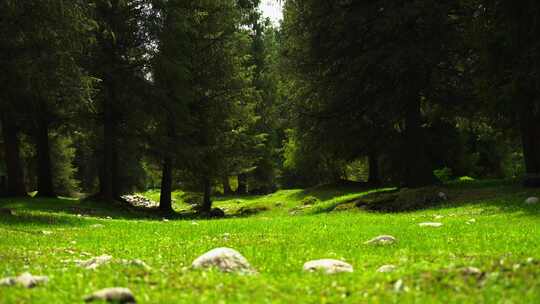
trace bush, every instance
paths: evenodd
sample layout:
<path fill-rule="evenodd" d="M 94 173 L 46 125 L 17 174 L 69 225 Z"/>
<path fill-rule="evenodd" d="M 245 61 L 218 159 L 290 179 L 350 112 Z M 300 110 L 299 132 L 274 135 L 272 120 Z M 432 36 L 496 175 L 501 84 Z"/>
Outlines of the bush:
<path fill-rule="evenodd" d="M 475 179 L 471 177 L 467 176 L 461 176 L 463 177 L 459 177 L 458 180 L 458 181 L 463 182 L 468 182 L 475 181 Z"/>
<path fill-rule="evenodd" d="M 452 179 L 453 174 L 451 169 L 447 167 L 443 167 L 445 168 L 438 169 L 433 172 L 437 179 L 443 183 L 448 182 Z"/>
<path fill-rule="evenodd" d="M 308 196 L 304 198 L 303 198 L 301 202 L 303 206 L 304 205 L 314 205 L 318 203 L 319 201 L 320 200 L 313 196 Z"/>

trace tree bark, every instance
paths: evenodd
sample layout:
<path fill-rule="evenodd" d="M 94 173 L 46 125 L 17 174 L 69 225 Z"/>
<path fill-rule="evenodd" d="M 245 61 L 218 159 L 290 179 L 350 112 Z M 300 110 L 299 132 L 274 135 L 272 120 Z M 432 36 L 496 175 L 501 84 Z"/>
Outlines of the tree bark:
<path fill-rule="evenodd" d="M 100 183 L 100 193 L 97 195 L 99 199 L 106 201 L 113 201 L 116 199 L 117 191 L 114 179 L 118 177 L 117 170 L 117 164 L 116 160 L 117 156 L 116 149 L 116 128 L 114 115 L 111 102 L 109 101 L 104 103 L 103 138 L 103 157 L 101 166 Z"/>
<path fill-rule="evenodd" d="M 36 146 L 38 162 L 38 181 L 37 188 L 38 196 L 43 197 L 55 197 L 56 195 L 54 191 L 52 176 L 52 169 L 50 153 L 49 128 L 49 125 L 46 119 L 39 119 L 38 123 L 38 127 L 36 131 Z"/>
<path fill-rule="evenodd" d="M 524 185 L 529 186 L 540 187 L 540 113 L 535 113 L 532 102 L 525 106 L 520 116 L 521 129 L 521 133 L 526 175 Z"/>
<path fill-rule="evenodd" d="M 201 212 L 204 213 L 210 213 L 212 207 L 211 194 L 212 187 L 211 186 L 211 182 L 209 178 L 205 177 L 204 179 L 203 177 L 203 190 L 204 194 L 203 203 L 201 207 Z"/>
<path fill-rule="evenodd" d="M 225 176 L 222 178 L 223 188 L 223 194 L 226 195 L 231 195 L 233 192 L 231 188 L 231 186 L 229 180 L 229 176 Z"/>
<path fill-rule="evenodd" d="M 368 183 L 375 186 L 380 185 L 379 164 L 379 159 L 377 154 L 375 151 L 371 151 L 368 156 L 369 168 L 369 172 Z"/>
<path fill-rule="evenodd" d="M 404 166 L 404 171 L 403 182 L 405 186 L 413 188 L 435 184 L 436 179 L 433 173 L 433 166 L 431 162 L 428 158 L 426 138 L 425 133 L 422 127 L 422 123 L 421 104 L 419 94 L 413 94 L 408 102 L 405 115 L 405 138 L 404 146 L 405 150 L 403 162 Z"/>
<path fill-rule="evenodd" d="M 5 112 L 1 114 L 0 118 L 2 126 L 2 131 L 4 143 L 4 150 L 6 162 L 7 176 L 7 191 L 6 195 L 9 196 L 20 197 L 27 196 L 27 193 L 24 181 L 24 176 L 20 156 L 20 152 L 17 127 L 15 125 Z"/>
<path fill-rule="evenodd" d="M 239 174 L 238 177 L 238 183 L 237 194 L 247 194 L 248 190 L 248 186 L 247 181 L 248 177 L 247 174 Z"/>
<path fill-rule="evenodd" d="M 159 208 L 162 212 L 167 213 L 172 213 L 173 209 L 172 208 L 172 201 L 171 197 L 172 187 L 172 161 L 170 157 L 165 157 L 163 163 L 161 184 L 160 197 L 160 203 Z"/>

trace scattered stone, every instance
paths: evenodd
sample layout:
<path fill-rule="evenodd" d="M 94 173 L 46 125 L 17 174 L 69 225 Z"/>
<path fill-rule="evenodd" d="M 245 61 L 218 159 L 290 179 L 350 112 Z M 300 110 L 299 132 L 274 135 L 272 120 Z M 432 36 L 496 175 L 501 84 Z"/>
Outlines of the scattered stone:
<path fill-rule="evenodd" d="M 420 223 L 419 226 L 422 227 L 431 227 L 435 228 L 442 227 L 443 225 L 442 223 L 438 222 L 423 222 L 425 223 Z"/>
<path fill-rule="evenodd" d="M 254 273 L 255 271 L 251 266 L 245 257 L 235 250 L 230 248 L 216 248 L 204 254 L 193 261 L 192 266 L 195 269 L 201 269 L 216 268 L 223 272 L 236 272 L 249 274 L 250 273 Z"/>
<path fill-rule="evenodd" d="M 365 243 L 365 244 L 374 245 L 388 245 L 393 244 L 397 242 L 396 238 L 390 235 L 380 235 L 382 236 L 378 236 L 366 242 Z"/>
<path fill-rule="evenodd" d="M 309 272 L 321 271 L 327 274 L 332 274 L 344 272 L 349 272 L 349 273 L 353 272 L 353 266 L 349 264 L 339 260 L 329 259 L 321 259 L 319 260 L 315 260 L 306 262 L 303 266 L 303 270 Z"/>
<path fill-rule="evenodd" d="M 192 221 L 191 224 L 192 225 L 196 226 L 200 224 L 199 223 L 194 221 Z"/>
<path fill-rule="evenodd" d="M 139 259 L 127 260 L 123 259 L 125 260 L 121 260 L 121 262 L 123 265 L 132 266 L 137 266 L 142 268 L 147 271 L 150 271 L 152 268 L 143 261 Z"/>
<path fill-rule="evenodd" d="M 110 216 L 107 216 L 104 218 L 109 220 L 113 218 Z"/>
<path fill-rule="evenodd" d="M 539 199 L 538 197 L 530 197 L 525 200 L 525 203 L 530 205 L 534 204 L 538 204 L 540 200 Z"/>
<path fill-rule="evenodd" d="M 448 200 L 448 198 L 447 194 L 441 191 L 441 192 L 438 193 L 439 198 L 444 201 Z"/>
<path fill-rule="evenodd" d="M 112 260 L 112 256 L 108 255 L 100 255 L 102 256 L 95 257 L 88 260 L 84 260 L 84 261 L 80 260 L 74 261 L 76 262 L 78 266 L 83 267 L 87 269 L 91 269 L 93 270 L 103 265 L 107 264 Z"/>
<path fill-rule="evenodd" d="M 101 224 L 94 224 L 89 227 L 93 228 L 104 228 L 105 226 Z"/>
<path fill-rule="evenodd" d="M 32 288 L 37 286 L 48 282 L 48 277 L 46 276 L 34 276 L 31 274 L 27 272 L 26 272 L 16 277 L 10 277 L 4 278 L 0 280 L 0 286 L 11 286 L 18 285 L 27 288 Z"/>
<path fill-rule="evenodd" d="M 483 275 L 483 272 L 479 269 L 475 267 L 470 266 L 462 269 L 461 272 L 463 275 L 474 276 L 479 276 Z"/>
<path fill-rule="evenodd" d="M 377 269 L 377 272 L 382 273 L 389 273 L 393 272 L 397 270 L 397 267 L 394 265 L 383 265 Z"/>
<path fill-rule="evenodd" d="M 165 218 L 163 218 L 162 221 L 165 222 L 169 222 L 169 219 Z"/>
<path fill-rule="evenodd" d="M 400 292 L 404 291 L 405 290 L 405 286 L 402 279 L 399 279 L 399 280 L 395 282 L 393 287 L 394 291 L 399 293 Z"/>
<path fill-rule="evenodd" d="M 473 219 L 469 219 L 467 222 L 466 220 L 466 224 L 470 225 L 476 223 L 476 219 L 472 218 Z"/>
<path fill-rule="evenodd" d="M 134 207 L 151 208 L 157 208 L 159 207 L 159 203 L 151 200 L 141 195 L 125 195 L 121 197 L 121 198 L 128 203 Z"/>
<path fill-rule="evenodd" d="M 441 215 L 436 215 L 433 217 L 437 220 L 439 220 L 443 218 L 445 217 Z"/>
<path fill-rule="evenodd" d="M 113 302 L 124 303 L 137 303 L 133 294 L 130 289 L 125 288 L 115 287 L 113 288 L 106 288 L 98 291 L 88 296 L 84 297 L 84 302 L 101 301 Z"/>
<path fill-rule="evenodd" d="M 0 215 L 11 216 L 15 215 L 14 214 L 12 210 L 8 208 L 0 208 Z"/>
<path fill-rule="evenodd" d="M 46 235 L 50 235 L 54 233 L 52 231 L 44 230 L 40 232 L 42 232 L 42 234 Z"/>

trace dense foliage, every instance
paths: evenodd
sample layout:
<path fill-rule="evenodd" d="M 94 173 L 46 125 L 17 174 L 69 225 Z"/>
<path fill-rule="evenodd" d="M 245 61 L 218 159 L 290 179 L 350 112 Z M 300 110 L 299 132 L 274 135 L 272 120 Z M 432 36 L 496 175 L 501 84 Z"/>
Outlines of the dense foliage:
<path fill-rule="evenodd" d="M 1 151 L 0 156 L 0 194 L 23 197 L 35 189 L 40 196 L 87 194 L 104 201 L 120 200 L 123 194 L 137 190 L 161 187 L 161 210 L 170 213 L 173 189 L 203 193 L 201 212 L 212 212 L 212 193 L 270 193 L 279 188 L 305 186 L 349 180 L 412 187 L 419 187 L 447 181 L 459 176 L 523 178 L 526 185 L 539 186 L 540 174 L 540 86 L 538 42 L 540 4 L 528 0 L 518 6 L 507 0 L 416 1 L 356 1 L 284 0 L 284 19 L 279 27 L 261 16 L 260 0 L 164 0 L 20 1 L 8 0 L 0 2 L 0 86 Z"/>

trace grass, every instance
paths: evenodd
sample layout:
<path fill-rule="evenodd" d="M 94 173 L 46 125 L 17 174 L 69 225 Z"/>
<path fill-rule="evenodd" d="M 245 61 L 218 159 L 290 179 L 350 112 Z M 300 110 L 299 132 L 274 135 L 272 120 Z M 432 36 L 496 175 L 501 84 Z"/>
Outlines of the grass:
<path fill-rule="evenodd" d="M 140 303 L 365 303 L 540 303 L 540 217 L 540 206 L 523 205 L 525 197 L 540 194 L 505 182 L 484 182 L 469 181 L 465 184 L 457 183 L 447 186 L 451 202 L 438 208 L 399 214 L 368 213 L 360 210 L 332 211 L 334 207 L 366 193 L 365 189 L 318 188 L 306 190 L 284 190 L 268 196 L 217 198 L 216 205 L 232 213 L 242 207 L 266 206 L 267 210 L 250 217 L 234 217 L 218 220 L 191 220 L 176 219 L 166 222 L 155 216 L 115 209 L 111 206 L 66 199 L 1 199 L 0 207 L 14 209 L 16 216 L 0 216 L 0 277 L 17 275 L 26 271 L 36 275 L 48 275 L 51 281 L 46 285 L 29 290 L 16 287 L 0 287 L 0 303 L 64 303 L 81 302 L 83 296 L 101 288 L 116 286 L 130 287 Z M 241 252 L 260 273 L 254 277 L 190 270 L 190 263 L 205 251 L 221 246 L 231 247 Z M 333 258 L 345 260 L 356 268 L 353 274 L 327 275 L 302 273 L 303 262 L 319 258 Z M 149 271 L 116 263 L 108 264 L 93 271 L 80 268 L 70 261 L 108 253 L 117 259 L 141 259 L 153 268 Z M 398 243 L 391 246 L 368 246 L 364 241 L 381 234 L 391 234 L 398 238 Z M 307 196 L 317 197 L 321 202 L 303 209 L 296 216 L 289 213 Z M 461 268 L 473 265 L 486 273 L 481 276 L 463 275 Z M 383 264 L 397 264 L 398 271 L 388 274 L 377 273 L 376 269 Z M 440 228 L 422 228 L 417 224 L 425 221 L 439 221 L 445 224 Z M 394 283 L 401 279 L 405 288 L 400 292 L 394 291 Z M 95 223 L 103 224 L 103 228 L 91 227 Z M 177 201 L 178 210 L 186 207 Z M 467 224 L 474 217 L 476 223 Z M 53 234 L 43 234 L 44 229 Z"/>

